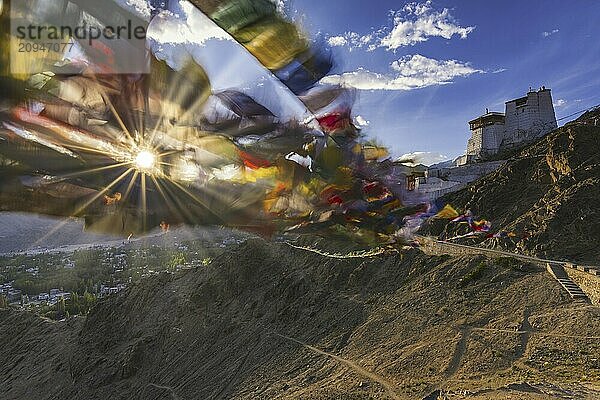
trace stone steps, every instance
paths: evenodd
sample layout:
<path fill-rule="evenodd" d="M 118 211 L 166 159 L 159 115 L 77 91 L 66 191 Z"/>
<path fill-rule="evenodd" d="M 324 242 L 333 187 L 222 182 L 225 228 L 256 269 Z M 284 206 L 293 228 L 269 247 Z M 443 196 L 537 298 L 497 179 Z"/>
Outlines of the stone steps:
<path fill-rule="evenodd" d="M 587 303 L 592 303 L 588 297 L 582 289 L 568 277 L 562 265 L 556 264 L 547 263 L 547 269 L 551 274 L 567 292 L 574 301 L 582 302 Z"/>

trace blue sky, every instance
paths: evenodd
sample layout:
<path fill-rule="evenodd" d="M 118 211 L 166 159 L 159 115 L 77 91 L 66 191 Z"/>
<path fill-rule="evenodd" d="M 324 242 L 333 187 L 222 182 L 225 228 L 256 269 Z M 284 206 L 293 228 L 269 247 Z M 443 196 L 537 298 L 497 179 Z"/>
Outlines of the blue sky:
<path fill-rule="evenodd" d="M 600 23 L 600 1 L 590 0 L 558 1 L 551 0 L 509 1 L 500 2 L 469 0 L 408 2 L 384 0 L 287 0 L 286 12 L 303 25 L 307 31 L 332 43 L 337 64 L 330 81 L 341 81 L 360 88 L 355 113 L 370 123 L 363 128 L 366 134 L 377 138 L 391 148 L 395 155 L 417 151 L 438 152 L 452 158 L 463 153 L 469 136 L 467 121 L 483 113 L 486 107 L 494 111 L 503 111 L 505 101 L 524 95 L 530 86 L 536 88 L 543 85 L 551 88 L 558 118 L 600 103 Z"/>

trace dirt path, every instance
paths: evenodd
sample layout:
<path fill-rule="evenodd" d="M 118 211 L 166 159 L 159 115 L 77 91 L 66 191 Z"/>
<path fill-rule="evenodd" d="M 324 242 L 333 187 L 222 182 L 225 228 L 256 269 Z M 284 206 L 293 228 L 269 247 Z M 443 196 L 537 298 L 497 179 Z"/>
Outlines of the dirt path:
<path fill-rule="evenodd" d="M 149 383 L 147 386 L 169 391 L 173 399 L 174 400 L 180 400 L 180 397 L 177 396 L 172 387 L 159 385 L 153 383 Z"/>
<path fill-rule="evenodd" d="M 334 354 L 322 350 L 294 338 L 284 335 L 276 333 L 273 333 L 273 335 L 302 346 L 318 354 L 326 356 L 335 360 L 345 365 L 357 373 L 373 381 L 378 383 L 385 388 L 391 399 L 398 400 L 404 399 L 396 393 L 396 389 L 393 384 L 381 376 L 371 372 L 361 367 L 352 361 L 343 358 Z"/>
<path fill-rule="evenodd" d="M 517 253 L 494 249 L 489 249 L 480 247 L 448 242 L 430 238 L 420 237 L 425 243 L 432 242 L 440 246 L 453 247 L 457 249 L 462 249 L 472 251 L 484 255 L 493 255 L 507 257 L 511 257 L 543 265 L 545 266 L 548 263 L 553 264 L 564 265 L 566 261 L 542 259 Z M 424 245 L 421 249 L 432 251 L 430 246 Z M 437 253 L 434 249 L 432 253 Z"/>

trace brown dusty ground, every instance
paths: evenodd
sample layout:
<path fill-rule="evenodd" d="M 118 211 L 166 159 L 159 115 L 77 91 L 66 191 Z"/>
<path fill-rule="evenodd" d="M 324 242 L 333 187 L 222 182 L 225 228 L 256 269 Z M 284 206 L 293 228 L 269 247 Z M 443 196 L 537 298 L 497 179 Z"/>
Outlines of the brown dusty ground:
<path fill-rule="evenodd" d="M 177 275 L 166 274 L 153 277 L 117 296 L 102 300 L 87 318 L 76 318 L 63 322 L 50 322 L 29 314 L 8 310 L 0 311 L 0 399 L 409 399 L 435 398 L 440 393 L 447 399 L 600 399 L 600 307 L 572 303 L 559 286 L 543 269 L 513 260 L 500 262 L 480 257 L 427 256 L 417 250 L 365 259 L 338 260 L 252 238 L 214 260 L 209 266 Z"/>

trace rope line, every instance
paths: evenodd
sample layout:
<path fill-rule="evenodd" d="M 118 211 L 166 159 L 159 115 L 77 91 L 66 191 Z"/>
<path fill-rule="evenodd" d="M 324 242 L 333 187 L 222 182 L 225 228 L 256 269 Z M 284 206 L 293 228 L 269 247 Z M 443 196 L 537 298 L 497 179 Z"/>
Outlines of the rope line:
<path fill-rule="evenodd" d="M 310 252 L 326 257 L 337 259 L 346 259 L 361 258 L 374 257 L 383 254 L 390 249 L 379 247 L 370 250 L 366 250 L 351 252 L 346 254 L 334 253 L 330 253 L 311 247 L 301 246 L 295 245 L 287 241 L 286 240 L 285 244 L 293 248 Z"/>
<path fill-rule="evenodd" d="M 588 111 L 592 111 L 599 107 L 600 107 L 600 104 L 599 104 L 589 108 L 575 112 L 569 115 L 557 119 L 557 121 L 561 121 L 565 119 Z"/>

